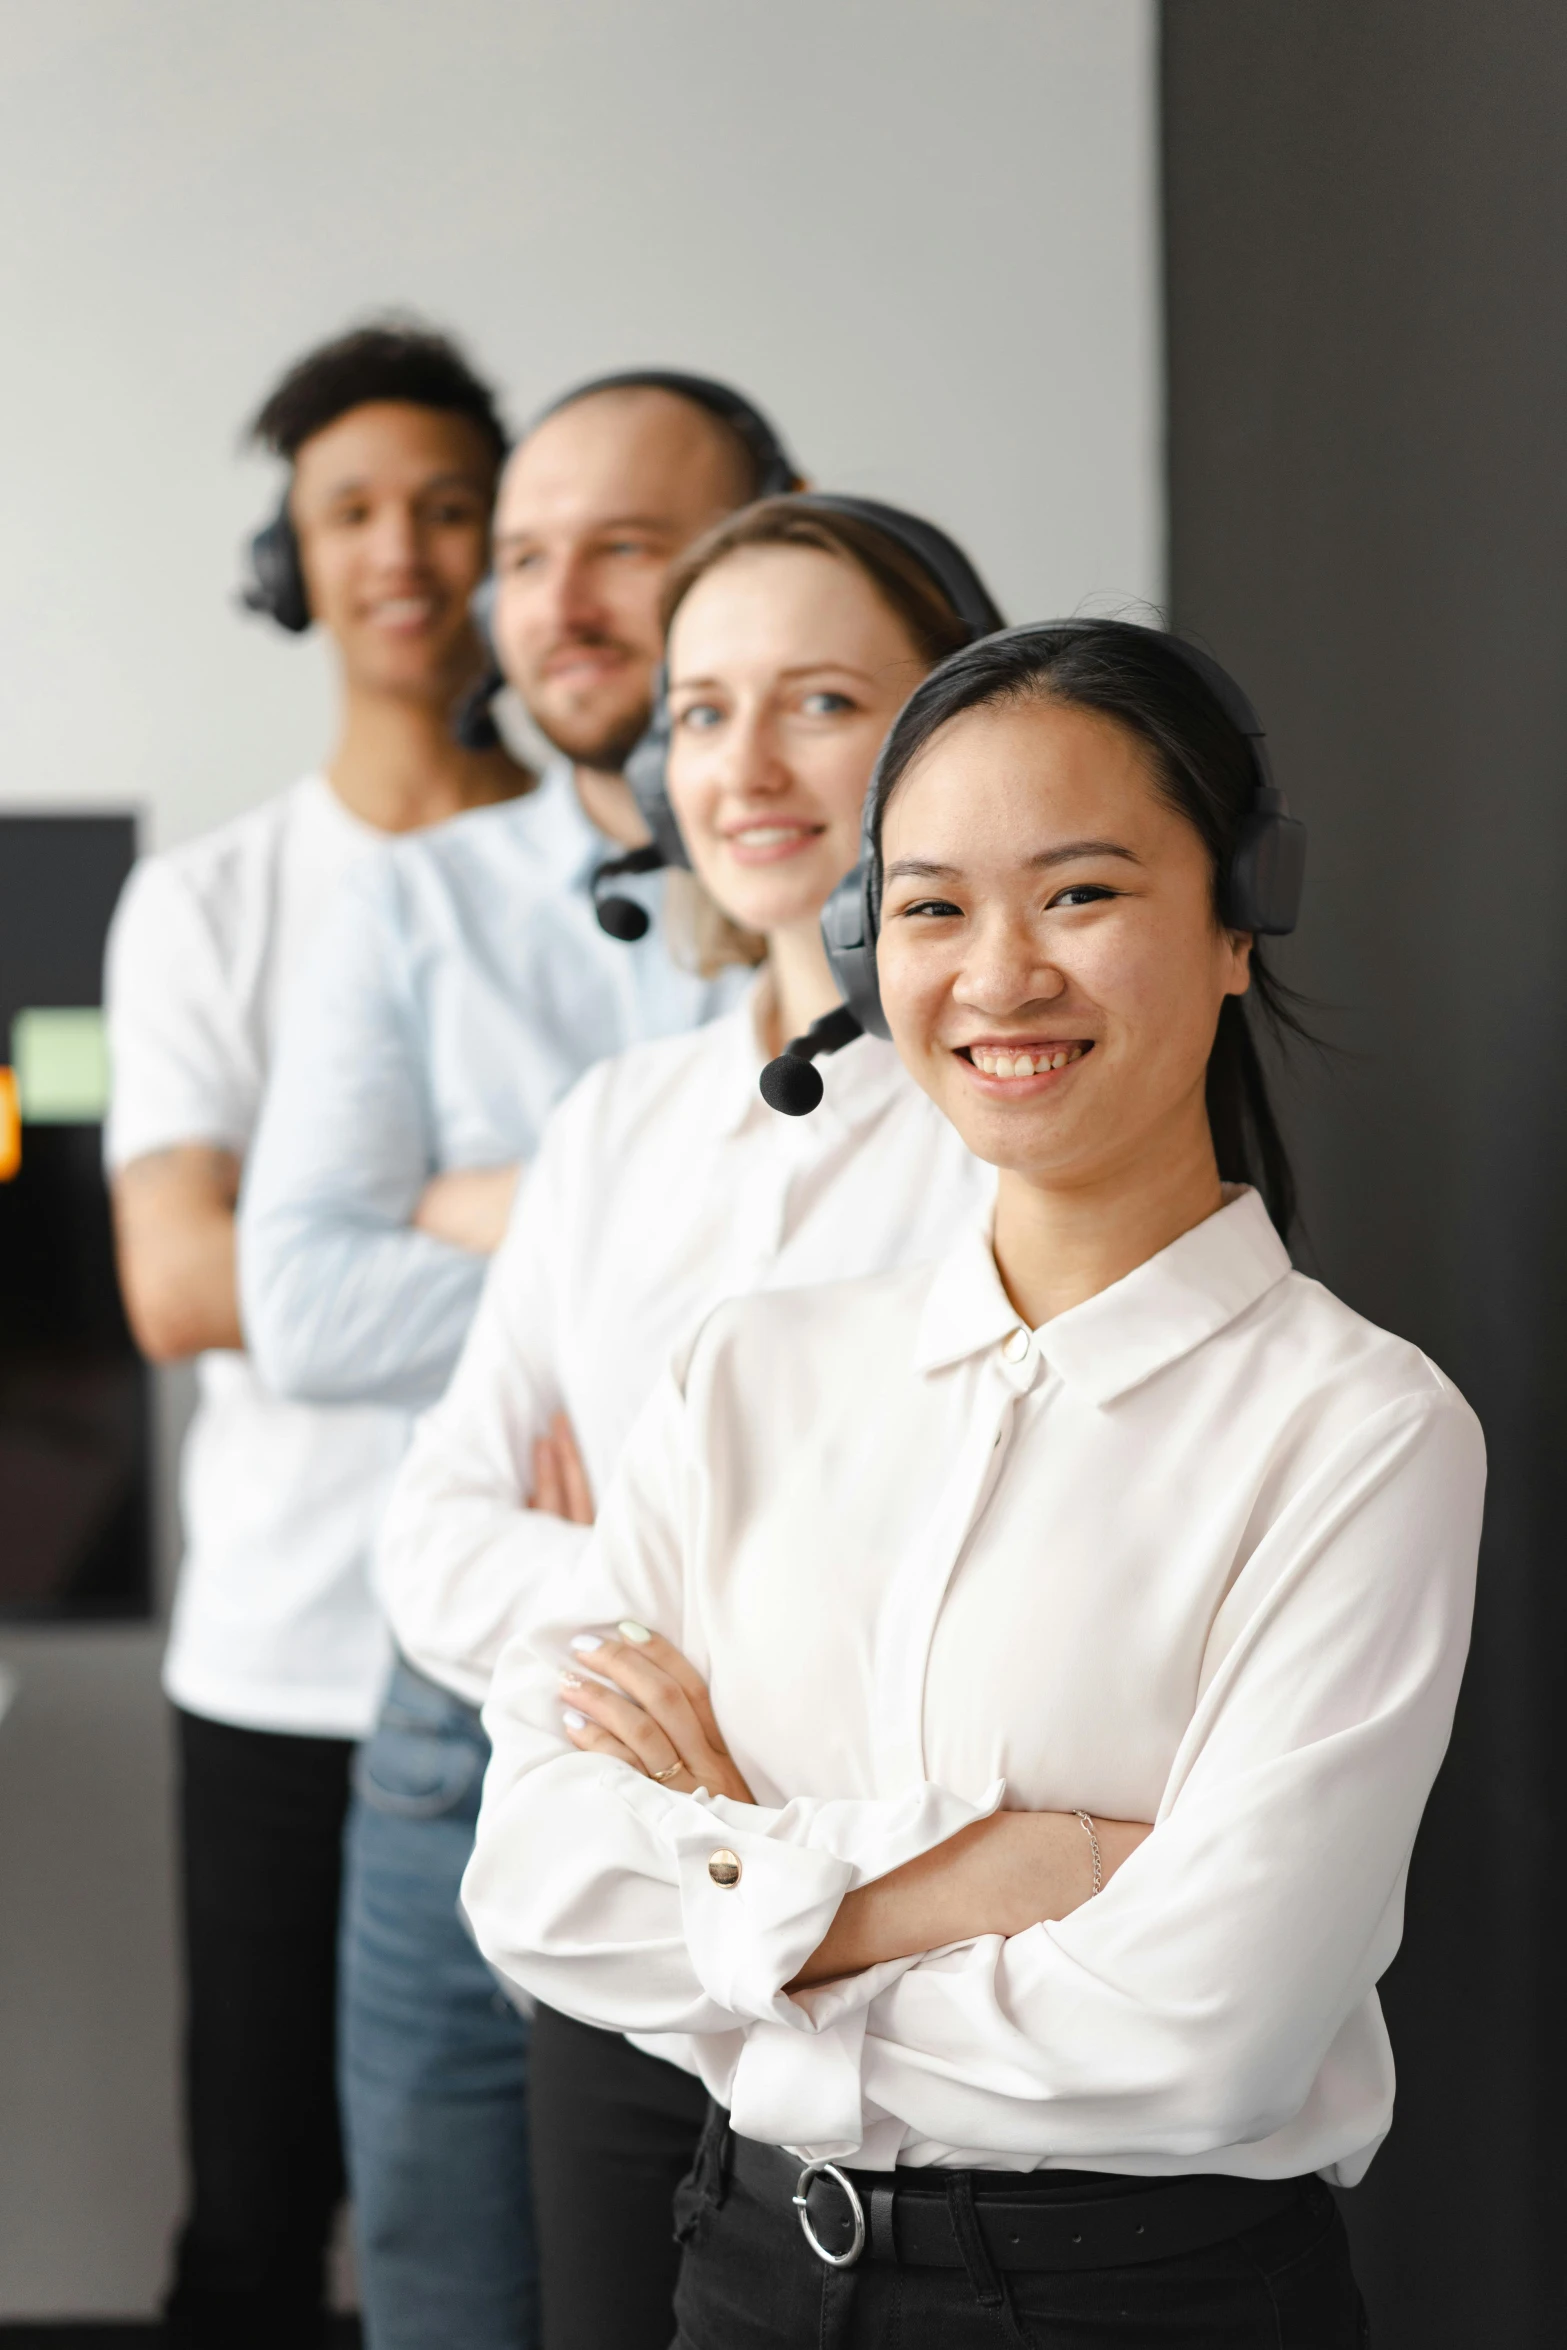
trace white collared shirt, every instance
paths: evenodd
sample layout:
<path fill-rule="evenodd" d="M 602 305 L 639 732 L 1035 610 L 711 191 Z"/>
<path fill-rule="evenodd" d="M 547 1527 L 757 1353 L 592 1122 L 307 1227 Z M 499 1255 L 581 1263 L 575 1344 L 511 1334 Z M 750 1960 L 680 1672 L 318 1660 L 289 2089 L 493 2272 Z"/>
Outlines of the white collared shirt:
<path fill-rule="evenodd" d="M 1291 1266 L 1255 1194 L 1246 1192 L 1118 1283 L 1030 1334 L 1016 1323 L 987 1246 L 970 1240 L 938 1267 L 725 1305 L 659 1389 L 630 1441 L 589 1551 L 501 1659 L 485 1721 L 496 1748 L 463 1900 L 485 1954 L 514 1983 L 586 2021 L 674 2036 L 743 2135 L 863 2163 L 1359 2177 L 1390 2123 L 1394 2073 L 1374 1986 L 1398 1947 L 1408 1853 L 1448 1736 L 1466 1646 L 1484 1479 L 1481 1432 L 1456 1389 L 1415 1349 L 1368 1324 Z M 1154 1830 L 1096 1900 L 1009 1939 L 984 1937 L 791 1998 L 784 1993 L 848 1892 L 928 1849 L 1002 1801 L 1151 1821 Z M 756 1804 L 679 1794 L 564 1743 L 557 1681 L 572 1633 L 633 1616 L 667 1633 L 709 1678 L 717 1715 Z M 739 1883 L 715 1883 L 708 1864 L 719 1846 L 739 1856 Z"/>
<path fill-rule="evenodd" d="M 590 1530 L 524 1506 L 533 1484 L 532 1446 L 557 1410 L 569 1415 L 596 1495 L 606 1492 L 625 1437 L 674 1349 L 723 1298 L 936 1259 L 960 1231 L 981 1226 L 994 1193 L 995 1172 L 972 1157 L 884 1042 L 865 1037 L 823 1063 L 824 1101 L 810 1118 L 786 1119 L 767 1109 L 758 1092 L 757 990 L 733 1013 L 696 1032 L 637 1047 L 595 1067 L 553 1115 L 497 1256 L 450 1390 L 421 1424 L 386 1513 L 379 1549 L 379 1582 L 400 1647 L 419 1668 L 475 1705 L 485 1698 L 495 1660 L 554 1568 L 567 1568 L 585 1552 Z"/>

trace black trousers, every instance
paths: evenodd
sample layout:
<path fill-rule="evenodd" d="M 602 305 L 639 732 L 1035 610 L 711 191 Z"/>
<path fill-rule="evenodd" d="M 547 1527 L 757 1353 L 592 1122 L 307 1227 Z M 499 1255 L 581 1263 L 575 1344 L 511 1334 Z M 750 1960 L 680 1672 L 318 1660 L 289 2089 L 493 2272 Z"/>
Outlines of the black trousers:
<path fill-rule="evenodd" d="M 679 2259 L 673 2207 L 676 2189 L 691 2168 L 709 2109 L 702 2085 L 675 2066 L 631 2047 L 620 2035 L 585 2026 L 541 2005 L 534 2017 L 530 2061 L 530 2097 L 535 2209 L 540 2263 L 545 2350 L 668 2350 L 674 2328 L 673 2299 Z"/>
<path fill-rule="evenodd" d="M 736 2175 L 725 2116 L 715 2115 L 676 2207 L 685 2250 L 678 2288 L 676 2350 L 1362 2350 L 1369 2339 L 1341 2220 L 1329 2191 L 1316 2180 L 1302 2181 L 1294 2207 L 1229 2241 L 1172 2259 L 1108 2269 L 1058 2272 L 995 2270 L 982 2250 L 967 2268 L 916 2267 L 866 2258 L 841 2272 L 819 2262 L 806 2243 L 790 2200 L 790 2165 L 780 2165 L 776 2189 Z M 966 2173 L 975 2197 L 1053 2192 L 1040 2174 Z"/>
<path fill-rule="evenodd" d="M 191 2188 L 166 2314 L 170 2342 L 203 2350 L 308 2350 L 325 2341 L 325 2255 L 344 2180 L 335 2090 L 335 1984 L 342 1841 L 352 1742 L 250 1731 L 177 1712 L 186 2012 L 185 2109 Z"/>

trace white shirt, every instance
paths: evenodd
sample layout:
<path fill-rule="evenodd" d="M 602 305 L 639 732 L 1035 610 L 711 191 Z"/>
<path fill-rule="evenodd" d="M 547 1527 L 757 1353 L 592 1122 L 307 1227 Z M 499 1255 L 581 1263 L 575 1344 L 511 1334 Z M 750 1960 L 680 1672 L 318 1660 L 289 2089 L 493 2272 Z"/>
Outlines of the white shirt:
<path fill-rule="evenodd" d="M 996 1182 L 904 1072 L 890 1045 L 866 1037 L 822 1064 L 825 1100 L 810 1119 L 786 1120 L 760 1101 L 755 992 L 736 1012 L 693 1034 L 638 1047 L 590 1071 L 551 1118 L 446 1397 L 421 1423 L 383 1524 L 379 1575 L 400 1647 L 420 1669 L 475 1705 L 486 1695 L 494 1662 L 553 1567 L 567 1568 L 585 1549 L 590 1530 L 527 1508 L 534 1442 L 557 1410 L 570 1417 L 595 1494 L 605 1493 L 626 1435 L 673 1350 L 724 1297 L 933 1259 L 985 1214 Z"/>
<path fill-rule="evenodd" d="M 643 1040 L 686 1030 L 736 1001 L 740 973 L 705 980 L 670 957 L 660 916 L 662 874 L 632 884 L 655 916 L 646 935 L 632 945 L 606 936 L 594 918 L 591 877 L 615 847 L 585 817 L 566 762 L 557 760 L 534 792 L 388 844 L 344 889 L 282 1037 L 241 1200 L 239 1247 L 244 1326 L 260 1370 L 275 1391 L 309 1403 L 431 1405 L 449 1381 L 480 1294 L 488 1260 L 415 1229 L 411 1220 L 424 1185 L 437 1172 L 531 1160 L 548 1114 L 591 1063 Z"/>
<path fill-rule="evenodd" d="M 370 1726 L 389 1648 L 363 1573 L 367 1512 L 379 1509 L 406 1439 L 406 1415 L 379 1409 L 321 1410 L 286 1402 L 266 1388 L 247 1354 L 214 1349 L 198 1359 L 198 1405 L 185 1446 L 181 1482 L 185 1551 L 165 1666 L 166 1690 L 187 1711 L 240 1726 L 305 1734 L 357 1736 Z M 385 838 L 344 808 L 323 777 L 315 775 L 197 841 L 139 862 L 117 908 L 108 943 L 106 995 L 113 1082 L 104 1149 L 111 1170 L 181 1144 L 202 1143 L 247 1157 L 287 994 L 342 876 Z"/>
<path fill-rule="evenodd" d="M 639 1421 L 588 1552 L 501 1659 L 485 1719 L 495 1750 L 463 1900 L 486 1956 L 518 1986 L 599 2025 L 677 2036 L 742 2135 L 863 2163 L 1359 2177 L 1390 2122 L 1394 2072 L 1374 1986 L 1398 1947 L 1408 1853 L 1448 1736 L 1467 1638 L 1484 1479 L 1479 1425 L 1439 1370 L 1293 1270 L 1255 1194 L 1246 1192 L 1118 1283 L 1031 1334 L 1019 1328 L 986 1245 L 970 1240 L 938 1267 L 721 1307 Z M 1154 1821 L 1153 1831 L 1096 1900 L 1011 1938 L 986 1937 L 786 1997 L 845 1893 L 941 1842 L 1003 1797 L 1012 1804 Z M 680 1794 L 564 1743 L 557 1680 L 572 1632 L 631 1615 L 667 1633 L 709 1678 L 719 1720 L 756 1803 Z M 740 1856 L 741 1881 L 726 1890 L 708 1874 L 715 1847 Z"/>

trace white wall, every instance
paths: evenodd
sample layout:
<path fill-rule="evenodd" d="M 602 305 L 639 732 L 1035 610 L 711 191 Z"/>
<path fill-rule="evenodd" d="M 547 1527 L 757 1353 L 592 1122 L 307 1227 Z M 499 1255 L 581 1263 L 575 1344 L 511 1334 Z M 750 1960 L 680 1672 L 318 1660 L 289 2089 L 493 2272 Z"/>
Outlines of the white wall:
<path fill-rule="evenodd" d="M 256 799 L 321 755 L 331 708 L 323 653 L 235 615 L 236 547 L 275 494 L 265 467 L 236 456 L 237 429 L 285 360 L 369 309 L 410 303 L 467 337 L 516 415 L 590 369 L 661 359 L 730 375 L 772 408 L 819 481 L 921 506 L 963 536 L 1015 617 L 1158 596 L 1163 562 L 1151 0 L 445 0 L 271 0 L 259 9 L 194 0 L 0 0 L 0 445 L 7 453 L 6 561 L 0 569 L 0 803 L 141 803 L 157 843 L 180 839 Z M 7 2220 L 0 2314 L 150 2308 L 177 2197 L 164 1731 L 148 1634 L 10 1636 L 22 1689 L 0 1735 L 0 2193 Z"/>

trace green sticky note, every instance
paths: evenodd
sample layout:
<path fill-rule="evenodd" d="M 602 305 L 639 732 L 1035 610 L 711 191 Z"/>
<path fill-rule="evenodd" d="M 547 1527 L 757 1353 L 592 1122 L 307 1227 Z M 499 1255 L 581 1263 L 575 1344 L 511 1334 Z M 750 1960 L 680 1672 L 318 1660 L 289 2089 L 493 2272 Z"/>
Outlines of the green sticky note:
<path fill-rule="evenodd" d="M 24 1124 L 69 1124 L 102 1122 L 107 1107 L 109 1084 L 108 1056 L 103 1013 L 99 1008 L 30 1008 L 17 1014 L 12 1026 L 11 1057 L 16 1076 L 21 1118 Z"/>

